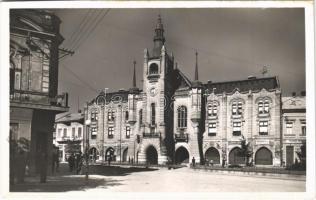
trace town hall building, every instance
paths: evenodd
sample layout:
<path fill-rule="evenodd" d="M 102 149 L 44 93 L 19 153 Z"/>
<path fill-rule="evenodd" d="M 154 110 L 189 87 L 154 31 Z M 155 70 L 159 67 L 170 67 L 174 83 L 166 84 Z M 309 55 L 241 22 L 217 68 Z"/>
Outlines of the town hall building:
<path fill-rule="evenodd" d="M 219 82 L 211 82 L 203 83 L 199 81 L 198 66 L 198 52 L 196 58 L 194 80 L 192 80 L 179 70 L 175 61 L 173 54 L 168 52 L 165 46 L 164 28 L 159 16 L 153 39 L 154 43 L 152 50 L 144 50 L 143 72 L 142 76 L 143 82 L 142 88 L 136 87 L 135 61 L 132 87 L 128 90 L 120 90 L 116 92 L 107 93 L 103 91 L 85 107 L 85 120 L 89 120 L 87 131 L 90 152 L 96 152 L 98 159 L 104 161 L 111 159 L 112 161 L 157 164 L 163 164 L 169 161 L 176 163 L 191 163 L 194 157 L 196 163 L 203 163 L 211 160 L 215 165 L 224 163 L 232 165 L 245 164 L 245 160 L 241 153 L 241 141 L 245 139 L 251 153 L 250 162 L 256 165 L 272 165 L 276 166 L 281 164 L 281 91 L 279 82 L 277 77 L 270 77 L 258 78 L 251 76 L 243 80 Z"/>

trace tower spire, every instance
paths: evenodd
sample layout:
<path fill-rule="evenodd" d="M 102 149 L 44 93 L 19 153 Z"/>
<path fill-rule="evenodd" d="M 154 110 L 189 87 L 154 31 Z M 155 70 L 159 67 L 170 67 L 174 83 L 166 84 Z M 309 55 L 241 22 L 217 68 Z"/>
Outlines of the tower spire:
<path fill-rule="evenodd" d="M 196 58 L 195 71 L 195 79 L 193 80 L 197 81 L 198 79 L 198 53 L 196 50 L 195 56 L 196 54 Z"/>
<path fill-rule="evenodd" d="M 133 64 L 134 64 L 133 75 L 133 88 L 136 88 L 136 74 L 135 70 L 136 62 L 134 59 Z"/>
<path fill-rule="evenodd" d="M 153 41 L 154 41 L 153 56 L 156 57 L 160 56 L 162 46 L 163 46 L 165 42 L 164 31 L 164 30 L 160 14 L 159 13 L 157 23 L 155 29 L 155 33 Z"/>

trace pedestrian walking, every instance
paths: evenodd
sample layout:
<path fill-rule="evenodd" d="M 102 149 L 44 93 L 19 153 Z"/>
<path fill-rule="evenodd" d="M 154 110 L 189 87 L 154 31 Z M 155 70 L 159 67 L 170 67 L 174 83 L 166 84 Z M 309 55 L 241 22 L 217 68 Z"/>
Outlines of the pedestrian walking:
<path fill-rule="evenodd" d="M 193 156 L 192 161 L 192 166 L 195 167 L 195 158 Z"/>
<path fill-rule="evenodd" d="M 72 172 L 74 167 L 74 161 L 75 157 L 74 159 L 74 154 L 71 154 L 68 159 L 69 171 Z"/>
<path fill-rule="evenodd" d="M 225 166 L 226 159 L 224 158 L 223 157 L 222 164 L 222 168 L 226 167 Z"/>
<path fill-rule="evenodd" d="M 210 161 L 211 167 L 213 167 L 214 163 L 212 159 Z"/>

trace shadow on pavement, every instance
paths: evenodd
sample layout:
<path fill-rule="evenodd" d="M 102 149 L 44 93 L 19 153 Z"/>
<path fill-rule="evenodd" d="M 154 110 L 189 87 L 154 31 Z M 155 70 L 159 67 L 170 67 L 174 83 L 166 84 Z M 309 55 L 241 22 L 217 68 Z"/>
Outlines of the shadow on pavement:
<path fill-rule="evenodd" d="M 98 188 L 102 188 L 104 189 L 120 185 L 123 185 L 122 181 L 113 178 L 109 178 L 109 176 L 125 176 L 136 172 L 153 171 L 158 169 L 144 168 L 130 167 L 108 166 L 95 165 L 89 167 L 89 175 L 90 173 L 88 184 L 86 182 L 84 172 L 84 168 L 82 175 L 75 175 L 74 172 L 69 172 L 68 166 L 63 163 L 60 167 L 60 171 L 54 175 L 48 176 L 46 183 L 39 183 L 39 176 L 32 176 L 26 177 L 24 183 L 17 184 L 10 186 L 10 192 L 56 192 L 79 191 L 84 191 L 88 189 Z"/>
<path fill-rule="evenodd" d="M 131 173 L 139 172 L 152 171 L 158 170 L 159 169 L 148 168 L 130 167 L 111 166 L 106 166 L 96 165 L 90 167 L 90 174 L 102 175 L 107 176 L 125 176 L 130 174 Z"/>
<path fill-rule="evenodd" d="M 88 185 L 87 183 L 86 185 L 85 177 L 82 175 L 78 175 L 76 176 L 65 176 L 49 177 L 49 178 L 46 183 L 40 183 L 38 182 L 38 178 L 36 178 L 36 182 L 31 180 L 26 180 L 26 182 L 22 184 L 18 184 L 11 186 L 10 191 L 11 192 L 57 192 L 78 191 L 83 191 L 85 190 L 99 187 L 100 188 L 106 188 L 121 185 L 120 181 L 111 179 L 104 178 L 100 179 L 100 178 L 89 177 Z"/>

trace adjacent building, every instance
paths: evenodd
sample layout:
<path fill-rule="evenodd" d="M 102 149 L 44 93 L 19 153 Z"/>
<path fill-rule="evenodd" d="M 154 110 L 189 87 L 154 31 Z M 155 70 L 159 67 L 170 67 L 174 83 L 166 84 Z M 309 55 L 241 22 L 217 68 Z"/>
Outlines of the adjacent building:
<path fill-rule="evenodd" d="M 58 147 L 59 151 L 59 160 L 62 162 L 66 162 L 68 157 L 72 154 L 76 154 L 82 152 L 83 152 L 83 131 L 84 117 L 83 113 L 69 113 L 65 115 L 56 119 L 55 122 L 55 137 L 53 142 L 56 147 Z"/>
<path fill-rule="evenodd" d="M 177 65 L 173 54 L 168 52 L 165 45 L 164 28 L 159 16 L 154 33 L 154 44 L 152 50 L 144 49 L 143 72 L 142 76 L 143 84 L 141 89 L 136 86 L 135 61 L 132 87 L 128 90 L 121 90 L 109 93 L 102 92 L 85 107 L 85 120 L 90 120 L 87 134 L 91 151 L 96 152 L 98 160 L 111 160 L 123 162 L 132 161 L 140 163 L 161 164 L 171 160 L 177 163 L 191 162 L 193 158 L 199 163 L 212 160 L 216 164 L 220 164 L 224 161 L 229 164 L 244 164 L 246 159 L 240 154 L 241 140 L 245 138 L 252 152 L 251 160 L 257 165 L 274 165 L 279 166 L 281 162 L 281 100 L 281 91 L 279 82 L 277 77 L 270 77 L 258 78 L 251 76 L 243 80 L 216 82 L 209 81 L 205 83 L 199 82 L 198 71 L 198 52 L 195 56 L 196 64 L 191 68 L 196 70 L 192 80 L 182 72 Z"/>
<path fill-rule="evenodd" d="M 11 9 L 10 12 L 10 148 L 10 173 L 16 170 L 21 165 L 21 159 L 15 158 L 26 152 L 29 160 L 25 161 L 28 165 L 31 173 L 45 172 L 51 162 L 53 143 L 53 132 L 55 117 L 56 114 L 68 111 L 68 97 L 66 93 L 61 95 L 57 95 L 58 81 L 58 69 L 59 47 L 63 40 L 59 31 L 60 19 L 51 12 L 40 10 Z M 23 148 L 16 149 L 12 144 L 19 144 L 20 148 L 23 142 Z"/>
<path fill-rule="evenodd" d="M 306 145 L 306 101 L 305 92 L 302 92 L 300 96 L 296 96 L 295 92 L 292 97 L 282 97 L 282 110 L 283 116 L 282 114 L 283 128 L 282 126 L 283 132 L 282 131 L 283 141 L 282 145 L 283 149 L 283 159 L 285 166 L 289 166 L 296 162 L 294 160 L 300 161 L 296 152 L 301 152 L 301 146 L 305 143 Z"/>

